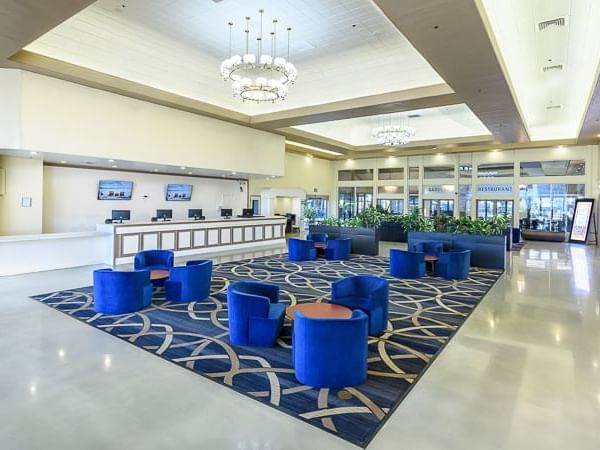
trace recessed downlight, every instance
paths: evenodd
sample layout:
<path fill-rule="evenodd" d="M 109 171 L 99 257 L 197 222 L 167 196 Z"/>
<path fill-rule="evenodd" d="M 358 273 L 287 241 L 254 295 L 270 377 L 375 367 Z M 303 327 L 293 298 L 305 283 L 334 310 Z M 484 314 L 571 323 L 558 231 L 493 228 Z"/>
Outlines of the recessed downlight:
<path fill-rule="evenodd" d="M 237 175 L 237 172 L 233 171 L 232 170 L 231 175 Z"/>
<path fill-rule="evenodd" d="M 186 167 L 185 166 L 181 166 L 180 169 L 182 170 L 186 170 Z"/>
<path fill-rule="evenodd" d="M 28 153 L 33 156 L 39 154 L 35 151 L 31 151 Z"/>
<path fill-rule="evenodd" d="M 63 164 L 67 164 L 67 161 L 65 160 L 61 160 L 60 163 Z"/>
<path fill-rule="evenodd" d="M 114 163 L 115 161 L 113 159 L 109 159 L 108 162 L 110 163 Z"/>
<path fill-rule="evenodd" d="M 188 175 L 192 175 L 194 173 L 190 172 L 187 172 Z"/>
<path fill-rule="evenodd" d="M 117 165 L 113 165 L 110 167 L 114 168 L 118 168 L 118 166 Z"/>

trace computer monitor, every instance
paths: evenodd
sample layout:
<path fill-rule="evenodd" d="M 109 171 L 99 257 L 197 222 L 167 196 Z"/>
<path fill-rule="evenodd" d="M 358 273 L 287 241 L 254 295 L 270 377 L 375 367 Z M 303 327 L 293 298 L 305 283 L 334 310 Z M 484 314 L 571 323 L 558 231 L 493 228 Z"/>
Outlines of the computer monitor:
<path fill-rule="evenodd" d="M 203 210 L 201 209 L 188 209 L 188 218 L 192 218 L 197 220 L 203 218 L 203 214 L 202 216 Z"/>
<path fill-rule="evenodd" d="M 172 218 L 172 209 L 157 209 L 156 212 L 156 216 L 158 219 L 162 219 L 165 221 Z"/>
<path fill-rule="evenodd" d="M 124 219 L 125 220 L 130 220 L 130 210 L 112 210 L 111 215 L 111 220 L 114 222 L 118 222 L 122 223 Z"/>
<path fill-rule="evenodd" d="M 230 218 L 231 218 L 232 214 L 232 209 L 227 209 L 221 208 L 221 217 Z"/>
<path fill-rule="evenodd" d="M 251 208 L 246 208 L 242 210 L 242 217 L 253 217 L 253 209 Z"/>

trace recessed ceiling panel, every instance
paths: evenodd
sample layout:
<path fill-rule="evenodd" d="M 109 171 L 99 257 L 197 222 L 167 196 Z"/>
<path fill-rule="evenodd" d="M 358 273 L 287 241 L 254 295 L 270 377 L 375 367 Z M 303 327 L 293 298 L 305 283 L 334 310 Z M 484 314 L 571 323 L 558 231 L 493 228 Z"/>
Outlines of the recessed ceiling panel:
<path fill-rule="evenodd" d="M 68 20 L 28 46 L 26 50 L 198 100 L 251 115 L 442 83 L 442 79 L 370 0 L 317 0 L 268 2 L 252 0 L 226 0 L 218 3 L 208 0 L 99 0 L 95 4 Z M 271 27 L 271 18 L 277 17 L 280 32 L 287 26 L 293 27 L 290 51 L 292 60 L 298 69 L 299 76 L 286 101 L 274 104 L 248 104 L 232 98 L 230 84 L 223 81 L 219 73 L 220 62 L 228 56 L 228 21 L 233 21 L 233 53 L 244 52 L 244 16 L 251 15 L 250 29 L 258 30 L 258 10 L 265 7 L 265 31 Z M 284 32 L 280 35 L 277 52 L 288 53 Z"/>
<path fill-rule="evenodd" d="M 411 142 L 453 139 L 486 135 L 491 137 L 491 133 L 483 124 L 470 110 L 464 103 L 445 107 L 409 111 L 405 113 L 409 118 L 409 125 L 415 129 L 416 133 Z M 372 133 L 373 129 L 379 125 L 381 116 L 366 117 L 320 123 L 293 127 L 297 129 L 338 141 L 357 147 L 364 146 L 376 145 L 377 141 Z"/>

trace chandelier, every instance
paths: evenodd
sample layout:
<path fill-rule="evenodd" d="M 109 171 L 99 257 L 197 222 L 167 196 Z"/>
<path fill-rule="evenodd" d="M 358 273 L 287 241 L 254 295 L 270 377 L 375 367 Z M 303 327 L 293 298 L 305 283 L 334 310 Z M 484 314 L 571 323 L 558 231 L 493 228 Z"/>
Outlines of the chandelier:
<path fill-rule="evenodd" d="M 263 16 L 264 10 L 259 10 L 260 18 L 260 31 L 256 41 L 256 54 L 250 51 L 250 17 L 246 17 L 245 40 L 245 52 L 243 56 L 236 54 L 232 56 L 232 36 L 233 22 L 229 22 L 229 56 L 221 64 L 220 71 L 225 81 L 231 80 L 233 96 L 239 97 L 244 101 L 262 102 L 283 100 L 287 97 L 289 86 L 293 84 L 296 80 L 298 72 L 294 65 L 290 61 L 290 36 L 291 28 L 287 27 L 287 59 L 277 55 L 277 19 L 272 19 L 273 28 L 270 34 L 270 49 L 268 53 L 263 45 Z"/>
<path fill-rule="evenodd" d="M 410 126 L 408 117 L 399 113 L 398 114 L 382 115 L 377 118 L 378 124 L 372 131 L 373 136 L 377 139 L 378 144 L 388 146 L 394 146 L 405 145 L 411 142 L 412 137 L 414 137 L 416 133 L 416 129 Z"/>

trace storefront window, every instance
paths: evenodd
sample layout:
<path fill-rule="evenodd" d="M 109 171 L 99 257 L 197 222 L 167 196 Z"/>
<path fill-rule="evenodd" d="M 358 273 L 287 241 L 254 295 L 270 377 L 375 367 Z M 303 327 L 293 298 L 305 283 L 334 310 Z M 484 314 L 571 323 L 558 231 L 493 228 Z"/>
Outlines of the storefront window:
<path fill-rule="evenodd" d="M 510 177 L 514 176 L 514 163 L 487 163 L 485 164 L 478 164 L 478 178 L 491 178 Z"/>
<path fill-rule="evenodd" d="M 463 163 L 459 164 L 459 177 L 461 178 L 468 179 L 472 178 L 472 164 L 470 163 Z"/>
<path fill-rule="evenodd" d="M 522 229 L 537 230 L 559 232 L 569 232 L 571 228 L 571 224 L 575 205 L 575 200 L 585 195 L 585 184 L 531 184 L 520 186 L 520 225 Z"/>
<path fill-rule="evenodd" d="M 381 209 L 390 213 L 395 214 L 402 214 L 404 211 L 404 200 L 400 199 L 377 199 L 377 206 Z"/>
<path fill-rule="evenodd" d="M 373 169 L 357 169 L 355 170 L 342 170 L 338 171 L 338 181 L 373 181 Z"/>
<path fill-rule="evenodd" d="M 445 179 L 454 178 L 455 174 L 455 166 L 433 166 L 431 167 L 424 167 L 424 179 Z"/>
<path fill-rule="evenodd" d="M 378 170 L 378 180 L 404 180 L 404 168 L 382 168 Z"/>
<path fill-rule="evenodd" d="M 401 186 L 385 185 L 387 186 L 378 186 L 378 193 L 381 194 L 400 194 L 400 195 L 404 193 L 404 188 L 405 187 Z"/>
<path fill-rule="evenodd" d="M 418 180 L 419 178 L 419 167 L 410 167 L 409 170 L 409 180 Z"/>
<path fill-rule="evenodd" d="M 585 160 L 557 160 L 555 161 L 544 161 L 522 162 L 520 164 L 520 173 L 521 177 L 563 176 L 574 176 L 585 175 Z"/>

